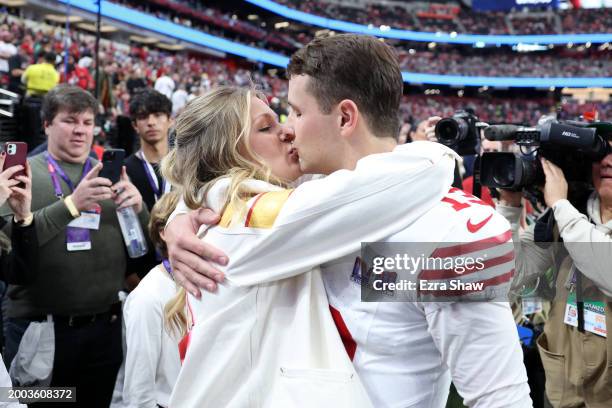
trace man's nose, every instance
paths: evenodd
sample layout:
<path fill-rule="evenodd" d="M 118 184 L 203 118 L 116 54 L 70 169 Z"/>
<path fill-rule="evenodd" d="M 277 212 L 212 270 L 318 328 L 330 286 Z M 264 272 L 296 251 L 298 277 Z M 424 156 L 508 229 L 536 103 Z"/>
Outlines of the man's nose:
<path fill-rule="evenodd" d="M 77 122 L 74 127 L 73 130 L 73 132 L 78 134 L 86 132 L 85 131 L 86 125 L 83 123 Z"/>
<path fill-rule="evenodd" d="M 288 143 L 292 142 L 295 138 L 293 128 L 290 127 L 285 125 L 281 127 L 281 133 L 280 138 L 282 142 L 288 142 Z"/>

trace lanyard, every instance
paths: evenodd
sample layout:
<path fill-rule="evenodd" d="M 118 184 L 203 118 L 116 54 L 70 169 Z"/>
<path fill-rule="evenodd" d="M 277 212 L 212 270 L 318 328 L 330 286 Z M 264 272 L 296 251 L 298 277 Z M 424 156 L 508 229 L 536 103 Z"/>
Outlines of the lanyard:
<path fill-rule="evenodd" d="M 156 201 L 165 193 L 169 191 L 169 186 L 162 177 L 162 183 L 160 188 L 157 176 L 155 171 L 153 167 L 146 158 L 142 150 L 137 153 L 137 156 L 141 159 L 145 173 L 147 177 L 149 183 L 154 193 L 155 201 Z"/>
<path fill-rule="evenodd" d="M 162 263 L 164 267 L 167 271 L 172 279 L 174 279 L 174 278 L 171 265 L 170 264 L 169 260 L 164 258 L 163 260 L 162 258 Z"/>
<path fill-rule="evenodd" d="M 58 176 L 59 175 L 64 181 L 70 189 L 72 191 L 74 191 L 74 186 L 72 182 L 61 167 L 59 165 L 49 154 L 48 152 L 45 152 L 45 156 L 48 165 L 48 169 L 54 189 L 55 195 L 59 198 L 63 197 L 63 194 Z M 79 181 L 90 171 L 92 166 L 90 157 L 86 160 L 81 177 Z"/>

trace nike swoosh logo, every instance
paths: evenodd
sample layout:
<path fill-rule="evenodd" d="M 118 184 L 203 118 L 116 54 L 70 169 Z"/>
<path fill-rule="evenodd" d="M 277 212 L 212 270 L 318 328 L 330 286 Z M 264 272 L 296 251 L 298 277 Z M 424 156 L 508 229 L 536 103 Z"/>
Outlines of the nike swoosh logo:
<path fill-rule="evenodd" d="M 467 222 L 467 227 L 468 231 L 472 233 L 476 233 L 478 231 L 487 224 L 489 220 L 493 217 L 493 214 L 490 214 L 489 216 L 482 221 L 476 224 L 473 224 L 470 218 Z"/>

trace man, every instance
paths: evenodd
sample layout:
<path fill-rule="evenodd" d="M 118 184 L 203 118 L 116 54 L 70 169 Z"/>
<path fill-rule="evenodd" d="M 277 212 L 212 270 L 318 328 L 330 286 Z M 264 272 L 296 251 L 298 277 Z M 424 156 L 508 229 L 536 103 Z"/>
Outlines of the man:
<path fill-rule="evenodd" d="M 165 73 L 158 78 L 157 78 L 154 85 L 154 89 L 170 99 L 172 98 L 172 94 L 175 89 L 175 81 L 171 77 L 171 76 Z"/>
<path fill-rule="evenodd" d="M 163 180 L 160 170 L 160 162 L 168 151 L 168 135 L 172 122 L 171 117 L 172 105 L 169 99 L 158 91 L 150 89 L 145 89 L 135 94 L 130 103 L 130 113 L 133 127 L 140 140 L 140 150 L 127 158 L 126 163 L 127 174 L 139 190 L 147 207 L 150 211 L 157 200 L 166 192 L 170 191 L 170 185 Z"/>
<path fill-rule="evenodd" d="M 9 59 L 13 56 L 17 54 L 17 49 L 14 44 L 14 37 L 12 33 L 8 32 L 5 32 L 0 39 L 0 75 L 5 75 L 10 73 Z"/>
<path fill-rule="evenodd" d="M 172 117 L 174 118 L 178 116 L 182 111 L 184 107 L 188 101 L 188 94 L 186 90 L 186 86 L 184 82 L 179 82 L 176 89 L 172 95 Z"/>
<path fill-rule="evenodd" d="M 41 143 L 42 129 L 41 119 L 40 118 L 42 98 L 47 92 L 59 83 L 59 75 L 54 66 L 56 54 L 52 52 L 45 52 L 44 54 L 40 54 L 36 64 L 28 66 L 21 76 L 21 80 L 26 88 L 26 96 L 23 106 L 23 115 L 21 123 L 22 138 L 28 145 L 30 149 Z"/>
<path fill-rule="evenodd" d="M 140 141 L 140 149 L 135 153 L 129 156 L 125 162 L 128 175 L 142 196 L 149 212 L 157 200 L 164 194 L 170 190 L 170 184 L 165 181 L 161 175 L 160 166 L 161 161 L 168 151 L 168 137 L 169 129 L 172 124 L 171 115 L 172 105 L 169 99 L 158 91 L 148 88 L 136 93 L 130 102 L 130 110 L 132 125 Z M 149 253 L 143 257 L 131 260 L 129 266 L 130 272 L 135 273 L 140 277 L 145 276 L 150 270 L 161 262 L 153 246 L 149 244 Z"/>
<path fill-rule="evenodd" d="M 530 407 L 531 402 L 517 334 L 508 304 L 492 302 L 462 302 L 473 293 L 452 293 L 456 301 L 443 301 L 445 293 L 428 293 L 436 302 L 406 301 L 361 302 L 361 281 L 367 278 L 361 270 L 360 252 L 339 258 L 324 260 L 321 266 L 332 313 L 348 352 L 373 402 L 375 407 L 444 407 L 451 377 L 469 407 Z M 340 35 L 315 40 L 292 56 L 288 69 L 290 114 L 288 124 L 295 130 L 294 147 L 298 150 L 302 172 L 327 174 L 343 169 L 354 169 L 359 160 L 371 154 L 394 150 L 399 125 L 398 112 L 403 85 L 397 60 L 391 49 L 374 38 L 352 35 Z M 460 256 L 465 249 L 486 244 L 503 249 L 509 241 L 507 223 L 489 207 L 472 197 L 452 188 L 443 201 L 409 227 L 388 238 L 386 242 L 456 242 L 435 249 L 434 253 Z M 227 263 L 223 253 L 192 239 L 194 225 L 217 220 L 202 209 L 185 217 L 179 217 L 166 228 L 166 236 L 176 280 L 192 293 L 199 293 L 194 283 L 202 287 L 214 284 L 194 272 L 201 272 L 221 282 L 223 275 L 215 266 L 195 257 L 194 253 L 221 264 Z M 505 294 L 512 275 L 512 256 L 504 254 L 470 277 L 482 282 L 486 299 L 499 299 Z M 248 269 L 265 272 L 266 268 L 293 267 L 290 263 L 279 266 L 278 259 L 262 250 L 249 253 L 252 259 L 230 264 L 233 273 Z M 454 270 L 420 270 L 421 278 L 427 274 L 432 280 L 444 281 L 453 275 Z M 298 252 L 292 252 L 293 263 L 302 262 Z"/>
<path fill-rule="evenodd" d="M 44 99 L 42 114 L 44 129 L 48 137 L 48 151 L 28 159 L 32 170 L 32 209 L 39 247 L 37 269 L 31 272 L 34 278 L 31 284 L 9 286 L 5 308 L 7 315 L 5 330 L 6 345 L 5 358 L 9 363 L 16 354 L 22 338 L 31 322 L 46 321 L 50 314 L 54 323 L 55 348 L 51 383 L 52 387 L 76 387 L 77 407 L 108 407 L 118 369 L 122 361 L 120 309 L 116 308 L 119 290 L 123 287 L 127 255 L 116 213 L 117 208 L 134 207 L 142 222 L 148 215 L 140 194 L 123 170 L 120 181 L 112 185 L 109 179 L 98 177 L 103 165 L 88 157 L 93 138 L 94 118 L 98 102 L 87 92 L 75 86 L 61 85 L 49 92 Z M 8 215 L 9 211 L 4 207 L 1 215 Z"/>
<path fill-rule="evenodd" d="M 38 63 L 28 66 L 22 75 L 22 81 L 26 86 L 26 92 L 27 96 L 42 96 L 58 84 L 60 77 L 54 65 L 55 64 L 56 54 L 52 52 L 48 52 L 38 57 Z"/>
<path fill-rule="evenodd" d="M 425 120 L 423 120 L 417 124 L 417 125 L 413 131 L 410 131 L 410 136 L 412 141 L 419 141 L 430 140 L 430 139 L 426 133 L 426 130 L 429 125 L 429 119 Z"/>
<path fill-rule="evenodd" d="M 29 61 L 29 57 L 24 47 L 19 47 L 16 54 L 15 54 L 8 59 L 9 73 L 9 81 L 8 90 L 22 95 L 24 94 L 21 81 L 22 74 L 24 73 Z"/>
<path fill-rule="evenodd" d="M 568 184 L 564 170 L 545 158 L 540 158 L 545 181 L 542 191 L 548 210 L 538 222 L 519 231 L 522 209 L 522 192 L 502 190 L 499 211 L 511 222 L 516 254 L 517 277 L 515 281 L 516 288 L 545 276 L 550 267 L 555 269 L 553 284 L 555 292 L 543 333 L 536 342 L 545 372 L 546 379 L 545 388 L 550 405 L 557 408 L 582 407 L 602 408 L 609 406 L 612 398 L 611 376 L 612 364 L 612 339 L 607 334 L 607 328 L 612 326 L 612 280 L 609 272 L 612 259 L 612 154 L 608 154 L 599 161 L 592 163 L 592 183 L 594 190 L 583 205 L 570 201 L 572 186 Z M 550 217 L 554 217 L 554 226 L 559 238 L 551 236 L 545 247 L 540 243 L 547 234 L 541 224 L 548 222 L 551 226 Z M 608 137 L 608 143 L 612 149 L 612 140 Z"/>

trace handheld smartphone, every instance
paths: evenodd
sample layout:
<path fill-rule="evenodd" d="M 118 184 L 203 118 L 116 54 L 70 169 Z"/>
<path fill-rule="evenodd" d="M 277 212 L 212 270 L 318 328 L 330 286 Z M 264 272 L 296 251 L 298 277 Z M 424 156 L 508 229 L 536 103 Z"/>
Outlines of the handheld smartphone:
<path fill-rule="evenodd" d="M 125 150 L 121 149 L 108 149 L 104 151 L 102 159 L 103 167 L 100 172 L 99 177 L 108 178 L 113 184 L 117 183 L 120 179 L 122 167 L 124 163 L 125 154 Z"/>
<path fill-rule="evenodd" d="M 14 174 L 11 178 L 15 178 L 20 175 L 26 175 L 25 168 L 27 157 L 28 145 L 24 142 L 6 142 L 3 150 L 6 154 L 4 164 L 2 170 L 3 171 L 10 167 L 17 165 L 21 165 L 24 166 L 24 169 Z"/>

